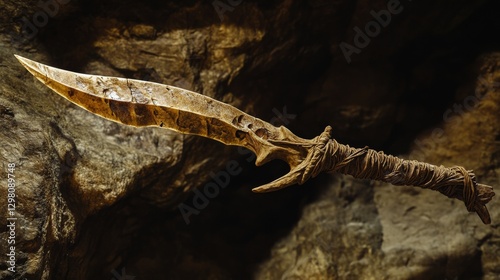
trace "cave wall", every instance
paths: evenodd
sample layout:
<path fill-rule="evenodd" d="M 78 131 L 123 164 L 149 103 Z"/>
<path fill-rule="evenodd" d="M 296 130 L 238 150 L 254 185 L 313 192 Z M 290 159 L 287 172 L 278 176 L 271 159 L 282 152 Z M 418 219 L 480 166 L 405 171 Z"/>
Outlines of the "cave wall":
<path fill-rule="evenodd" d="M 16 250 L 16 276 L 38 279 L 82 279 L 117 278 L 123 271 L 143 279 L 188 278 L 294 278 L 299 279 L 352 278 L 429 279 L 481 277 L 492 280 L 500 274 L 498 255 L 498 202 L 491 202 L 492 225 L 486 226 L 455 202 L 432 192 L 354 180 L 349 177 L 325 175 L 305 185 L 266 195 L 251 194 L 251 188 L 276 178 L 287 169 L 276 162 L 256 169 L 248 152 L 198 137 L 188 136 L 157 128 L 131 128 L 104 120 L 64 101 L 31 77 L 14 58 L 15 53 L 57 67 L 85 73 L 136 78 L 182 87 L 216 98 L 272 123 L 285 125 L 301 137 L 315 137 L 328 125 L 333 125 L 335 139 L 356 146 L 368 146 L 437 164 L 460 165 L 475 169 L 481 180 L 498 187 L 499 150 L 498 41 L 493 35 L 499 30 L 495 1 L 304 1 L 286 0 L 264 1 L 67 1 L 2 1 L 0 16 L 0 102 L 2 183 L 6 180 L 8 163 L 15 163 L 17 205 Z M 193 206 L 194 190 L 202 187 L 234 160 L 242 171 L 204 208 L 186 220 L 177 207 L 182 203 Z M 1 252 L 7 252 L 8 227 L 0 229 Z M 2 280 L 13 276 L 2 261 Z M 7 198 L 7 184 L 1 184 L 0 197 Z M 2 209 L 0 218 L 5 222 L 9 213 Z"/>

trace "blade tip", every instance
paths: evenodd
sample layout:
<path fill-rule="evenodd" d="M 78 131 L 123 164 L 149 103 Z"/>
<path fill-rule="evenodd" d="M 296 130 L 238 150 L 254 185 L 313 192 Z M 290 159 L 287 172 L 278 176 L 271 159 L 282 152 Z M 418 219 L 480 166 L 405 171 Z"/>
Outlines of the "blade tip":
<path fill-rule="evenodd" d="M 14 55 L 15 57 L 18 61 L 22 62 L 26 60 L 27 59 L 19 55 L 15 54 Z"/>
<path fill-rule="evenodd" d="M 16 54 L 13 55 L 16 57 L 16 58 L 24 67 L 28 67 L 30 63 L 31 61 L 32 63 L 32 61 L 26 58 Z"/>

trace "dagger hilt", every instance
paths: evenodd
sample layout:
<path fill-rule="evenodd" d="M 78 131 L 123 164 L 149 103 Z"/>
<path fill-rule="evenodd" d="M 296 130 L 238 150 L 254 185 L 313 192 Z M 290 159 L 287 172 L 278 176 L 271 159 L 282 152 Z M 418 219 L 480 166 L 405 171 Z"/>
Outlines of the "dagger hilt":
<path fill-rule="evenodd" d="M 329 125 L 320 136 L 310 140 L 312 143 L 300 144 L 302 149 L 308 149 L 307 155 L 298 165 L 292 166 L 290 172 L 284 176 L 268 184 L 254 189 L 257 193 L 277 190 L 293 184 L 301 184 L 323 172 L 336 172 L 351 175 L 355 178 L 377 180 L 390 183 L 394 185 L 403 185 L 414 186 L 437 191 L 451 198 L 462 200 L 469 212 L 476 212 L 484 224 L 489 224 L 491 220 L 486 205 L 494 195 L 493 187 L 477 183 L 475 175 L 472 170 L 467 170 L 460 166 L 450 167 L 438 166 L 414 160 L 406 160 L 367 148 L 353 148 L 347 145 L 340 144 L 335 140 L 331 138 L 331 129 Z M 267 140 L 278 146 L 280 141 Z"/>

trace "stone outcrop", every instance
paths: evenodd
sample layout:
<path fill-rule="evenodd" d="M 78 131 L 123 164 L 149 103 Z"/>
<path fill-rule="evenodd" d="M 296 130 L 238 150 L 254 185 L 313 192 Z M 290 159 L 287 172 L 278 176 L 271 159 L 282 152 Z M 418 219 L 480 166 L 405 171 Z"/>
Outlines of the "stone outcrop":
<path fill-rule="evenodd" d="M 277 125 L 284 124 L 301 137 L 315 137 L 328 125 L 333 125 L 335 138 L 349 145 L 367 145 L 437 164 L 460 165 L 476 170 L 480 180 L 496 187 L 500 185 L 499 109 L 500 56 L 490 34 L 498 34 L 495 1 L 307 1 L 287 0 L 265 1 L 89 1 L 30 1 L 4 0 L 0 14 L 0 150 L 0 199 L 7 201 L 8 163 L 15 163 L 16 273 L 12 274 L 6 261 L 10 228 L 0 228 L 1 279 L 118 279 L 125 274 L 144 279 L 232 279 L 237 278 L 276 279 L 440 279 L 497 278 L 500 274 L 499 237 L 500 206 L 496 197 L 489 205 L 493 223 L 486 227 L 460 204 L 431 191 L 356 180 L 346 176 L 324 175 L 301 186 L 269 194 L 253 194 L 249 189 L 278 177 L 287 170 L 277 162 L 256 168 L 249 152 L 204 139 L 155 128 L 137 129 L 106 121 L 67 102 L 33 79 L 14 58 L 15 53 L 57 67 L 80 72 L 143 79 L 190 89 L 223 101 Z M 239 172 L 206 206 L 198 208 L 193 204 L 198 190 L 227 168 L 229 162 L 236 162 Z M 181 203 L 197 209 L 187 220 L 177 208 Z M 5 207 L 0 212 L 0 220 L 6 221 L 10 214 Z"/>

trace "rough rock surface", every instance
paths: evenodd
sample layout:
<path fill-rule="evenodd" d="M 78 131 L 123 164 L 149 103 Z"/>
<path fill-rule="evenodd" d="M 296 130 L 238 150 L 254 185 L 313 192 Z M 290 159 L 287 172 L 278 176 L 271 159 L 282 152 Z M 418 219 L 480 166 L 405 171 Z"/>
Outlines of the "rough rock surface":
<path fill-rule="evenodd" d="M 500 212 L 498 198 L 489 203 L 493 223 L 489 226 L 484 226 L 475 214 L 468 214 L 461 202 L 443 197 L 439 193 L 412 187 L 399 187 L 379 182 L 372 184 L 340 176 L 330 183 L 320 199 L 304 207 L 301 218 L 289 235 L 274 246 L 269 260 L 259 268 L 258 279 L 321 279 L 325 278 L 354 279 L 496 279 L 500 276 L 499 263 Z M 423 160 L 436 164 L 451 165 L 458 162 L 468 168 L 476 170 L 480 180 L 496 187 L 500 185 L 498 157 L 499 150 L 500 122 L 500 53 L 492 53 L 479 58 L 473 75 L 478 78 L 467 81 L 458 92 L 456 103 L 450 107 L 451 113 L 445 116 L 441 125 L 416 139 L 409 158 Z"/>
<path fill-rule="evenodd" d="M 409 156 L 438 164 L 459 164 L 477 171 L 480 180 L 499 187 L 499 66 L 498 43 L 491 34 L 498 34 L 495 1 L 401 1 L 400 10 L 359 52 L 346 57 L 341 48 L 342 42 L 355 45 L 357 27 L 364 29 L 375 13 L 387 9 L 387 1 L 306 1 L 288 0 L 262 1 L 65 1 L 61 0 L 37 1 L 4 0 L 0 2 L 0 157 L 0 199 L 7 199 L 7 164 L 16 163 L 16 274 L 11 274 L 3 258 L 0 263 L 0 279 L 118 279 L 125 273 L 145 279 L 252 279 L 330 279 L 384 278 L 388 279 L 499 278 L 500 272 L 499 199 L 490 202 L 493 224 L 485 227 L 461 205 L 432 192 L 337 177 L 323 176 L 302 186 L 267 195 L 255 195 L 248 189 L 278 177 L 285 170 L 278 162 L 255 169 L 250 153 L 205 139 L 181 135 L 157 128 L 137 129 L 106 121 L 64 101 L 31 77 L 15 60 L 14 53 L 62 68 L 82 72 L 150 80 L 191 89 L 226 102 L 275 124 L 285 124 L 300 136 L 314 137 L 331 123 L 340 142 L 386 148 L 390 152 L 407 152 L 412 145 Z M 230 178 L 230 184 L 187 222 L 177 208 L 180 202 L 193 206 L 193 190 L 201 188 L 233 160 L 238 163 L 242 174 Z M 0 253 L 5 257 L 9 230 L 0 227 Z M 2 225 L 8 216 L 5 208 L 0 211 Z M 463 112 L 456 111 L 454 105 L 462 105 Z"/>

